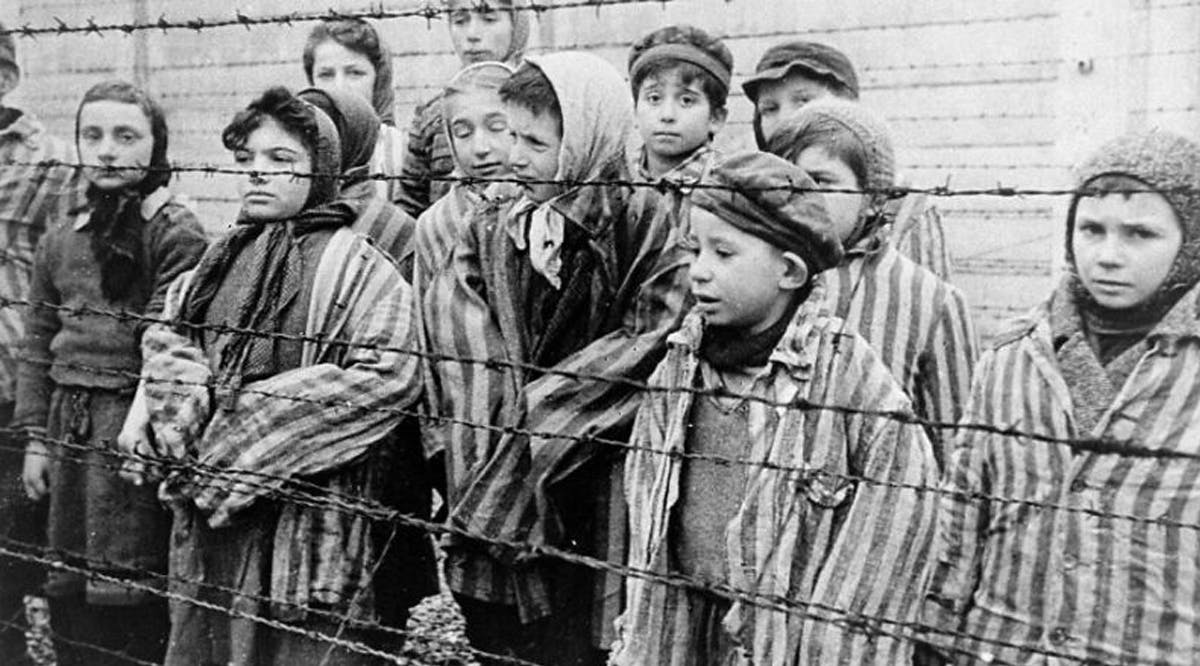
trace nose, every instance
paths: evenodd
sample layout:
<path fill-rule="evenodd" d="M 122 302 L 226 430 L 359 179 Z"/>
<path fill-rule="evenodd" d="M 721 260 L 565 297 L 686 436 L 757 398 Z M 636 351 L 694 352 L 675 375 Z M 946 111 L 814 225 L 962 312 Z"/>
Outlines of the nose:
<path fill-rule="evenodd" d="M 472 15 L 464 29 L 464 35 L 469 43 L 478 43 L 481 39 L 480 22 Z"/>
<path fill-rule="evenodd" d="M 704 258 L 703 252 L 694 257 L 688 269 L 688 278 L 693 284 L 697 283 L 701 284 L 705 283 L 711 279 L 711 272 Z"/>
<path fill-rule="evenodd" d="M 97 148 L 97 158 L 106 163 L 113 161 L 116 155 L 116 142 L 113 137 L 106 134 L 99 142 Z"/>
<path fill-rule="evenodd" d="M 508 164 L 514 169 L 520 169 L 528 165 L 529 161 L 526 151 L 520 146 L 519 142 L 514 142 L 510 148 L 508 154 Z"/>
<path fill-rule="evenodd" d="M 658 117 L 661 122 L 669 123 L 675 121 L 677 109 L 674 101 L 668 98 L 661 103 L 658 108 Z"/>
<path fill-rule="evenodd" d="M 1098 264 L 1107 268 L 1116 268 L 1124 263 L 1125 248 L 1122 241 L 1117 234 L 1108 234 L 1098 245 L 1096 249 L 1096 260 Z"/>

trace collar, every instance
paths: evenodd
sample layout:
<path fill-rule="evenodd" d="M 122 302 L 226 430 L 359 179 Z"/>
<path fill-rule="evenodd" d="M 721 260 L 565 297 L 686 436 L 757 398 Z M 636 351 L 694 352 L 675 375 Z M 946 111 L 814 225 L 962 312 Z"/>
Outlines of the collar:
<path fill-rule="evenodd" d="M 887 230 L 885 225 L 881 225 L 875 229 L 870 231 L 850 248 L 845 250 L 843 262 L 852 257 L 867 256 L 879 253 L 885 249 L 887 245 L 886 240 Z"/>
<path fill-rule="evenodd" d="M 824 277 L 820 274 L 814 278 L 813 287 L 807 299 L 797 307 L 790 324 L 768 359 L 768 368 L 779 365 L 798 381 L 806 381 L 811 377 L 820 345 L 819 337 L 825 329 L 842 327 L 842 320 L 832 316 L 825 304 L 827 289 Z M 689 312 L 679 330 L 669 335 L 667 339 L 667 345 L 685 348 L 692 355 L 698 358 L 703 331 L 703 318 L 694 310 Z M 817 324 L 828 322 L 824 327 Z"/>
<path fill-rule="evenodd" d="M 718 154 L 709 142 L 698 147 L 693 153 L 677 166 L 657 178 L 651 176 L 648 168 L 647 149 L 643 146 L 640 152 L 640 157 L 637 163 L 637 170 L 639 179 L 647 182 L 667 182 L 686 187 L 698 185 L 710 169 Z"/>
<path fill-rule="evenodd" d="M 140 208 L 140 213 L 143 219 L 147 221 L 151 219 L 161 211 L 167 204 L 172 202 L 181 203 L 177 197 L 173 197 L 169 189 L 165 187 L 160 187 L 143 198 Z M 90 220 L 90 205 L 81 210 L 73 226 L 73 230 L 80 231 L 87 227 Z"/>

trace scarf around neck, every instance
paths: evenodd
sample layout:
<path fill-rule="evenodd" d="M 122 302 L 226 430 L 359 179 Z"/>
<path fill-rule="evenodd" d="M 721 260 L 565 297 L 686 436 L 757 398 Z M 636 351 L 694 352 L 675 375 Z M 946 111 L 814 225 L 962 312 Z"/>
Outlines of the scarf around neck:
<path fill-rule="evenodd" d="M 89 231 L 91 252 L 100 268 L 102 295 L 111 302 L 121 302 L 129 299 L 134 287 L 142 283 L 144 269 L 142 255 L 142 227 L 145 221 L 141 214 L 142 194 L 129 188 L 112 191 L 90 186 L 86 193 L 90 214 L 85 228 Z"/>
<path fill-rule="evenodd" d="M 788 329 L 797 310 L 811 293 L 812 282 L 791 300 L 787 308 L 777 321 L 759 333 L 749 333 L 741 327 L 709 326 L 705 327 L 699 351 L 700 357 L 715 369 L 721 371 L 760 367 L 768 363 L 771 355 Z"/>

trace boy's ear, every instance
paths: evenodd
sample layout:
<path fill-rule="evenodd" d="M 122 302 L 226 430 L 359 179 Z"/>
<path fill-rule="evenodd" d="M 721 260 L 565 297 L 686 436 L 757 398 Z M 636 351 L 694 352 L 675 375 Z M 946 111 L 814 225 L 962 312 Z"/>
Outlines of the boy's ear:
<path fill-rule="evenodd" d="M 710 134 L 714 136 L 720 133 L 722 129 L 723 129 L 728 117 L 728 112 L 727 108 L 723 107 L 719 109 L 713 109 L 710 114 Z"/>
<path fill-rule="evenodd" d="M 798 290 L 802 288 L 809 282 L 810 276 L 809 268 L 806 263 L 800 256 L 793 252 L 789 251 L 784 251 L 782 256 L 785 263 L 785 270 L 780 281 L 780 287 L 785 290 Z"/>

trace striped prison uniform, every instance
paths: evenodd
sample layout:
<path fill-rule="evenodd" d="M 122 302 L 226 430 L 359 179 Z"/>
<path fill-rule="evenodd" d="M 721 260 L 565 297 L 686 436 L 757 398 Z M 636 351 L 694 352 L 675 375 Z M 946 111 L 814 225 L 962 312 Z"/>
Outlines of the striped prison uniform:
<path fill-rule="evenodd" d="M 390 124 L 384 123 L 380 127 L 380 131 L 369 166 L 369 172 L 374 176 L 384 176 L 390 178 L 378 178 L 372 181 L 375 192 L 386 201 L 393 202 L 398 198 L 401 185 L 400 177 L 403 172 L 403 164 L 407 146 L 407 137 L 405 132 Z"/>
<path fill-rule="evenodd" d="M 802 407 L 782 407 L 751 400 L 748 404 L 749 435 L 735 472 L 747 475 L 738 510 L 724 525 L 727 585 L 755 598 L 734 602 L 720 625 L 740 657 L 733 663 L 760 666 L 804 664 L 902 664 L 911 661 L 912 643 L 899 638 L 897 628 L 880 621 L 914 622 L 919 611 L 920 587 L 934 533 L 936 496 L 899 485 L 936 486 L 938 475 L 930 444 L 921 428 L 884 417 Z M 699 355 L 703 323 L 694 315 L 670 338 L 668 354 L 649 382 L 661 390 L 644 392 L 624 473 L 630 525 L 629 567 L 661 575 L 675 572 L 672 545 L 687 444 L 694 392 L 709 368 Z M 909 411 L 910 402 L 866 341 L 823 310 L 819 283 L 808 301 L 802 305 L 748 394 L 780 404 L 808 401 L 819 405 Z M 697 605 L 683 587 L 630 575 L 626 580 L 627 609 L 619 624 L 612 662 L 619 665 L 698 666 L 696 645 L 683 638 L 695 629 Z"/>
<path fill-rule="evenodd" d="M 841 265 L 825 272 L 829 301 L 834 313 L 869 342 L 912 400 L 917 415 L 931 421 L 954 423 L 960 417 L 969 393 L 972 370 L 977 356 L 977 339 L 965 299 L 960 291 L 902 255 L 882 240 L 882 232 L 865 239 L 850 250 Z M 950 433 L 929 427 L 929 435 L 940 465 L 945 465 Z"/>
<path fill-rule="evenodd" d="M 439 92 L 436 96 L 416 107 L 406 143 L 406 149 L 402 167 L 402 176 L 393 201 L 412 217 L 417 218 L 433 203 L 446 194 L 452 184 L 447 180 L 438 180 L 451 175 L 454 168 L 452 151 L 443 120 L 442 109 L 443 93 Z"/>
<path fill-rule="evenodd" d="M 199 333 L 187 338 L 169 326 L 152 325 L 143 338 L 143 388 L 160 454 L 225 470 L 221 475 L 198 479 L 194 504 L 208 508 L 208 522 L 216 528 L 283 487 L 286 479 L 308 479 L 319 483 L 335 496 L 373 498 L 381 482 L 371 470 L 377 445 L 402 418 L 396 411 L 416 401 L 420 388 L 416 356 L 398 350 L 412 349 L 416 341 L 409 288 L 392 261 L 347 227 L 333 232 L 316 267 L 299 367 L 243 385 L 229 408 L 210 407 L 208 384 L 213 375 Z M 375 555 L 371 539 L 371 517 L 321 502 L 313 506 L 290 502 L 281 504 L 273 528 L 275 546 L 269 560 L 272 612 L 292 621 L 309 606 L 323 606 L 361 621 L 374 621 L 375 596 L 371 584 Z M 203 567 L 180 528 L 180 511 L 196 511 L 178 502 L 172 549 L 173 591 L 196 599 L 203 584 Z M 186 273 L 171 287 L 164 315 L 174 317 L 186 300 L 193 273 Z M 351 341 L 355 346 L 337 345 L 334 340 Z"/>
<path fill-rule="evenodd" d="M 712 164 L 714 153 L 706 148 L 663 179 L 679 186 L 663 194 L 651 188 L 636 188 L 626 203 L 611 199 L 621 192 L 603 188 L 606 208 L 618 223 L 606 224 L 606 235 L 616 234 L 617 257 L 604 271 L 620 283 L 608 311 L 594 314 L 618 322 L 618 326 L 591 341 L 581 340 L 576 351 L 555 365 L 555 370 L 579 375 L 546 374 L 530 379 L 510 369 L 450 362 L 439 364 L 442 412 L 464 421 L 515 426 L 537 433 L 561 433 L 574 437 L 619 436 L 631 426 L 637 406 L 637 392 L 613 379 L 646 379 L 664 352 L 666 336 L 678 328 L 690 304 L 687 277 L 691 257 L 682 234 L 687 207 L 687 185 L 696 183 Z M 456 523 L 470 530 L 507 541 L 561 544 L 562 516 L 553 489 L 586 464 L 620 459 L 620 452 L 574 439 L 525 439 L 455 423 L 450 441 L 456 449 L 451 473 Z M 523 287 L 507 279 L 508 294 L 496 299 L 470 288 L 487 274 L 491 291 L 506 283 L 500 268 L 529 260 L 514 248 L 507 229 L 473 220 L 444 272 L 434 280 L 426 308 L 431 350 L 473 358 L 526 361 L 518 347 L 519 334 L 495 324 L 524 318 Z M 536 567 L 508 567 L 493 558 L 452 552 L 447 559 L 447 580 L 454 591 L 482 600 L 519 605 L 523 618 L 532 619 L 552 612 L 545 572 Z M 603 558 L 620 545 L 612 542 L 622 530 L 619 513 L 601 517 L 594 554 Z M 603 588 L 615 585 L 598 575 L 596 585 Z M 616 608 L 596 609 L 597 613 L 615 616 Z M 489 256 L 488 246 L 500 248 Z M 605 638 L 592 635 L 598 645 Z"/>
<path fill-rule="evenodd" d="M 951 281 L 952 273 L 951 263 L 946 244 L 945 231 L 941 213 L 925 193 L 910 193 L 901 200 L 887 241 L 903 255 L 945 281 Z"/>
<path fill-rule="evenodd" d="M 415 220 L 389 200 L 380 197 L 373 184 L 364 182 L 346 188 L 342 193 L 342 198 L 355 208 L 357 215 L 351 226 L 352 230 L 365 236 L 382 252 L 397 262 L 403 276 L 406 280 L 411 279 L 413 264 L 413 240 L 416 224 Z"/>
<path fill-rule="evenodd" d="M 994 434 L 976 429 L 960 430 L 941 502 L 938 534 L 923 620 L 941 633 L 929 636 L 955 663 L 1079 664 L 1200 664 L 1200 432 L 1200 289 L 1192 289 L 1157 325 L 1140 345 L 1140 360 L 1090 432 L 1078 428 L 1071 394 L 1054 352 L 1067 290 L 1059 289 L 1050 301 L 1014 324 L 981 359 L 964 423 L 996 426 L 1057 439 L 1100 438 L 1155 452 L 1183 454 L 1185 458 L 1095 452 L 1021 436 Z"/>
<path fill-rule="evenodd" d="M 28 115 L 21 115 L 0 131 L 0 221 L 5 239 L 0 248 L 0 298 L 22 300 L 27 297 L 36 246 L 42 234 L 54 219 L 65 218 L 67 212 L 82 203 L 82 180 L 74 169 L 39 164 L 55 161 L 70 165 L 76 161 L 74 151 L 64 142 L 47 134 L 43 124 Z M 16 349 L 24 334 L 21 308 L 13 305 L 0 305 L 0 403 L 14 402 L 18 368 Z"/>

